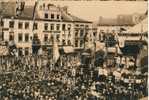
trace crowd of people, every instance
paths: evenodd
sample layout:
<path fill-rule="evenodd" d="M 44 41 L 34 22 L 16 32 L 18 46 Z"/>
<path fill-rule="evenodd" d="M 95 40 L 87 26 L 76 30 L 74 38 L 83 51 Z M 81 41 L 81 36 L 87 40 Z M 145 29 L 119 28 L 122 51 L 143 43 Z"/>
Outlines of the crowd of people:
<path fill-rule="evenodd" d="M 110 71 L 106 68 L 100 67 L 102 68 L 97 68 L 89 67 L 92 65 L 82 65 L 78 57 L 72 57 L 68 58 L 67 56 L 62 57 L 58 62 L 58 64 L 53 64 L 51 57 L 28 56 L 30 57 L 10 57 L 6 56 L 0 58 L 0 66 L 1 64 L 0 73 L 1 74 L 0 81 L 0 99 L 3 100 L 121 100 L 119 99 L 126 100 L 137 100 L 140 98 L 147 96 L 147 75 L 143 74 L 129 74 L 124 71 L 121 75 L 115 74 Z M 118 72 L 122 72 L 123 68 L 114 70 Z M 98 69 L 107 70 L 102 72 Z"/>

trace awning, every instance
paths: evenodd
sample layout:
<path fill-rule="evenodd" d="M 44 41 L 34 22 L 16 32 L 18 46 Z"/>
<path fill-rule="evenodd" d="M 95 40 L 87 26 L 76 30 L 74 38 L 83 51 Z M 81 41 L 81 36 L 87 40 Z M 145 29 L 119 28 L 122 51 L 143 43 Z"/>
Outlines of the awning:
<path fill-rule="evenodd" d="M 148 100 L 148 97 L 143 97 L 145 98 L 141 98 L 140 100 Z"/>
<path fill-rule="evenodd" d="M 90 54 L 86 52 L 85 52 L 83 53 L 81 54 L 85 56 L 90 56 Z"/>
<path fill-rule="evenodd" d="M 120 51 L 122 51 L 124 55 L 128 55 L 133 56 L 137 55 L 139 53 L 140 49 L 139 45 L 125 45 L 125 47 L 120 49 L 122 50 Z"/>

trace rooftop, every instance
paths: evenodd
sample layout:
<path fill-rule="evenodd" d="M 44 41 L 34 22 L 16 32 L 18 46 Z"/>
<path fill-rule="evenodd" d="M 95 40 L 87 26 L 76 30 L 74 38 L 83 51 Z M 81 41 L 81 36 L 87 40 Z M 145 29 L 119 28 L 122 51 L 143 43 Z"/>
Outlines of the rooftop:
<path fill-rule="evenodd" d="M 113 19 L 115 18 L 111 19 L 113 18 L 106 18 L 100 17 L 98 22 L 97 25 L 100 26 L 133 26 L 137 24 L 142 21 L 142 20 L 146 18 L 147 15 L 145 11 L 145 14 L 137 14 L 123 15 L 118 15 L 117 18 Z"/>
<path fill-rule="evenodd" d="M 97 25 L 100 26 L 132 26 L 136 24 L 130 19 L 132 18 L 128 17 L 124 19 L 120 19 L 116 18 L 118 19 L 114 18 L 116 19 L 106 18 L 101 18 L 98 23 Z"/>
<path fill-rule="evenodd" d="M 0 2 L 0 16 L 2 16 L 4 18 L 9 18 L 14 17 L 16 19 L 25 19 L 32 20 L 33 18 L 34 6 L 29 5 L 25 5 L 24 10 L 23 10 L 21 15 L 17 17 L 16 14 L 16 6 L 17 6 L 16 2 L 8 2 L 10 3 L 4 2 Z M 73 22 L 78 22 L 89 23 L 93 23 L 90 21 L 88 21 L 75 16 L 69 13 L 62 12 L 62 18 L 64 18 L 60 21 Z M 39 11 L 37 10 L 36 9 L 35 15 L 35 19 L 38 20 L 45 20 L 45 19 L 40 17 L 37 12 Z M 48 20 L 51 21 L 55 21 L 53 20 Z M 51 7 L 53 5 L 52 3 Z"/>

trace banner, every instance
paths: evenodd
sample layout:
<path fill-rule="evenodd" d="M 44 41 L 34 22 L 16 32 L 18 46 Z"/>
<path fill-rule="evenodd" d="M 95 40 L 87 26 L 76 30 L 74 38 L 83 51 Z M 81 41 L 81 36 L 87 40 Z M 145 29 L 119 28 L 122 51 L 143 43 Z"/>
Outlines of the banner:
<path fill-rule="evenodd" d="M 56 63 L 60 56 L 59 49 L 56 39 L 56 37 L 55 35 L 53 46 L 53 57 L 54 63 Z"/>

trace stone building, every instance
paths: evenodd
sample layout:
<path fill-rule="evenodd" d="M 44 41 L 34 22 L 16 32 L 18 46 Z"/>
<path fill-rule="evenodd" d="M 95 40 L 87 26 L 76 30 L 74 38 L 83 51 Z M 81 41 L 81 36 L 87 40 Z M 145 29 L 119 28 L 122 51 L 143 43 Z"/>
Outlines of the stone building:
<path fill-rule="evenodd" d="M 39 3 L 35 3 L 35 5 L 27 5 L 26 6 L 24 2 L 1 2 L 0 5 L 1 26 L 1 32 L 2 40 L 5 41 L 14 41 L 18 49 L 20 55 L 27 55 L 32 53 L 32 41 L 34 37 L 38 37 L 42 46 L 51 47 L 52 45 L 52 39 L 56 39 L 59 46 L 59 47 L 66 46 L 71 46 L 75 48 L 83 48 L 84 41 L 83 37 L 84 37 L 86 33 L 91 34 L 92 24 L 92 22 L 84 20 L 73 15 L 68 12 L 68 7 L 62 7 L 51 4 L 43 1 Z M 18 10 L 21 10 L 20 13 Z M 22 8 L 20 9 L 20 7 L 24 7 Z"/>

